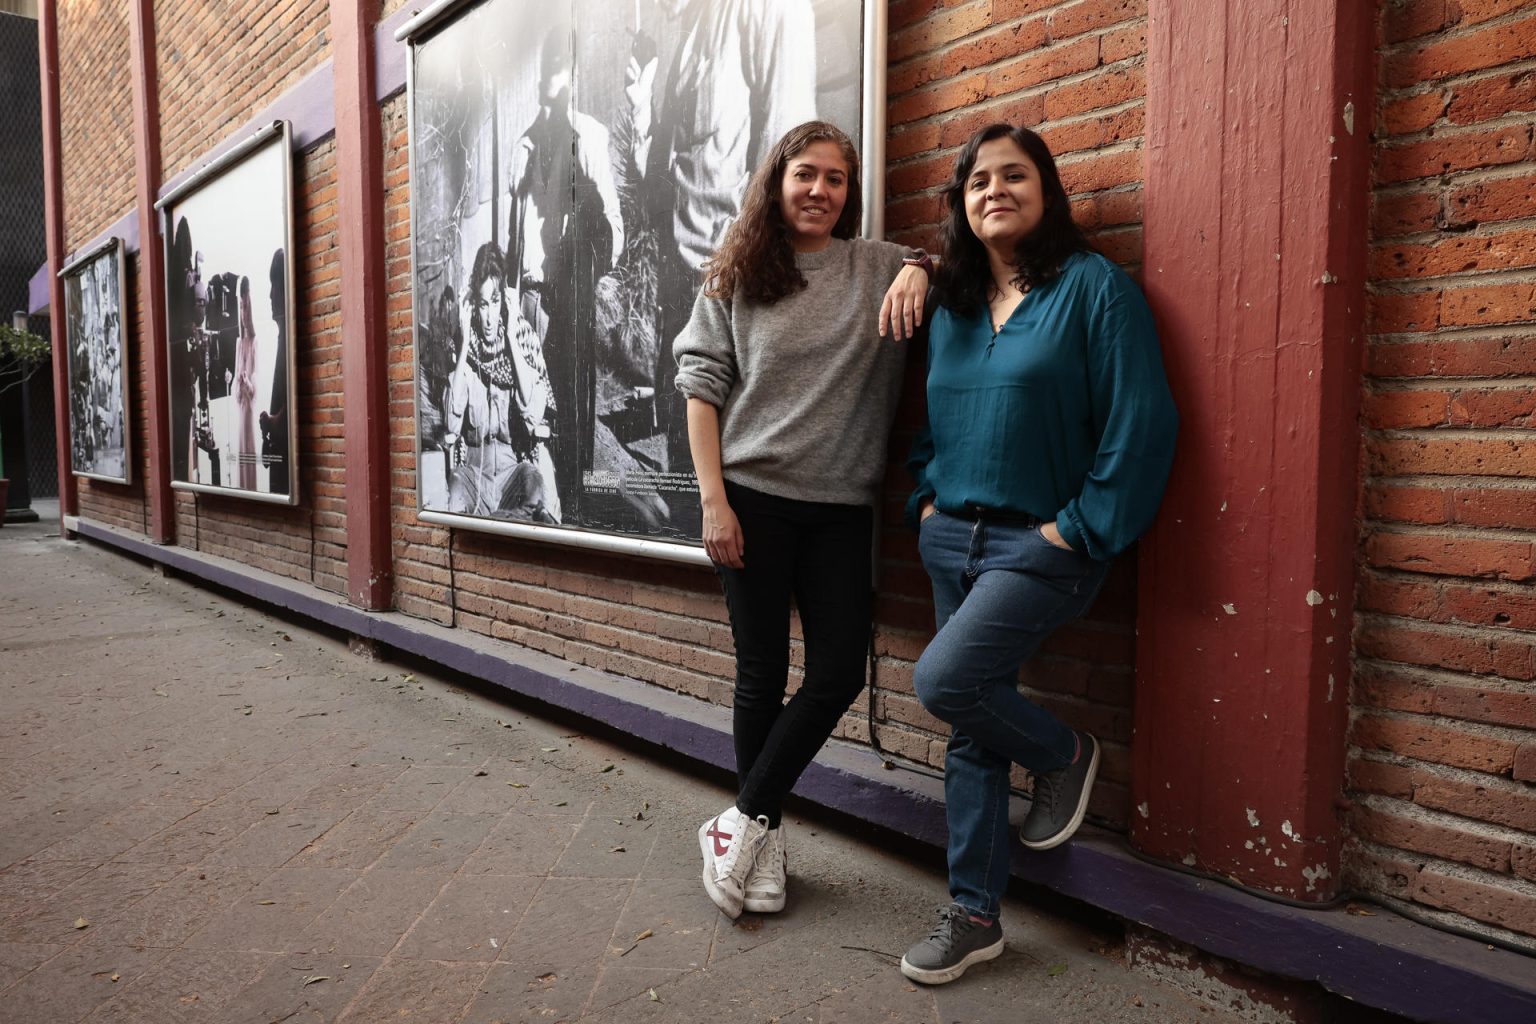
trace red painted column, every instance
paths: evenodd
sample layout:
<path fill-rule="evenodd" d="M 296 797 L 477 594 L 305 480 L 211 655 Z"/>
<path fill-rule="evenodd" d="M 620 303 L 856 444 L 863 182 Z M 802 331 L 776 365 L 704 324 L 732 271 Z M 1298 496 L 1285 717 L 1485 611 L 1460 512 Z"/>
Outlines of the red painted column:
<path fill-rule="evenodd" d="M 154 0 L 134 0 L 130 21 L 132 63 L 132 99 L 135 139 L 136 201 L 140 243 L 137 277 L 142 315 L 138 342 L 144 346 L 144 383 L 147 413 L 148 461 L 146 494 L 150 507 L 149 523 L 150 539 L 162 545 L 175 542 L 174 500 L 171 485 L 171 444 L 169 427 L 167 325 L 164 250 L 159 212 L 154 208 L 161 183 L 161 164 Z"/>
<path fill-rule="evenodd" d="M 1376 5 L 1340 0 L 1263 0 L 1213 6 L 1205 0 L 1162 0 L 1149 6 L 1144 284 L 1157 316 L 1182 421 L 1178 456 L 1156 529 L 1141 544 L 1131 839 L 1143 851 L 1291 899 L 1326 902 L 1338 892 L 1354 573 L 1359 402 Z"/>
<path fill-rule="evenodd" d="M 386 338 L 384 328 L 384 217 L 380 115 L 374 92 L 373 26 L 368 16 L 378 5 L 368 0 L 330 0 L 336 118 L 342 367 L 346 478 L 348 598 L 365 610 L 391 607 L 393 583 L 390 510 Z"/>
<path fill-rule="evenodd" d="M 71 536 L 62 523 L 63 517 L 78 516 L 77 481 L 72 471 L 67 362 L 67 333 L 63 284 L 58 275 L 68 255 L 65 250 L 59 79 L 58 18 L 55 0 L 44 0 L 39 9 L 39 43 L 45 210 L 45 229 L 49 276 L 49 315 L 53 361 L 53 381 L 61 536 Z"/>

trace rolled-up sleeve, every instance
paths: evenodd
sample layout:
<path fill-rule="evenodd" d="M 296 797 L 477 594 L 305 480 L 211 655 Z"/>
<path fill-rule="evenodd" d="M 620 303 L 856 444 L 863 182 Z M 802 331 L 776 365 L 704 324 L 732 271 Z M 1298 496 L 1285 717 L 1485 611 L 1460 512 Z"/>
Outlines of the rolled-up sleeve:
<path fill-rule="evenodd" d="M 673 354 L 678 367 L 675 383 L 677 390 L 687 397 L 700 399 L 718 408 L 723 407 L 738 378 L 738 370 L 729 310 L 726 302 L 708 297 L 701 291 L 696 299 L 689 322 L 673 342 Z"/>

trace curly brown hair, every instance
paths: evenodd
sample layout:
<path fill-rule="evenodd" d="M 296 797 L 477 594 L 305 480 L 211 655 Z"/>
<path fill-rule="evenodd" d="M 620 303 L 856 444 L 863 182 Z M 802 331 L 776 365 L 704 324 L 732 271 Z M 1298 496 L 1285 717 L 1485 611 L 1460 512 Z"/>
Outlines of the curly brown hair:
<path fill-rule="evenodd" d="M 738 294 L 754 302 L 772 304 L 805 287 L 807 282 L 796 266 L 793 247 L 780 209 L 781 189 L 786 166 L 791 159 L 816 142 L 829 141 L 837 144 L 848 167 L 847 200 L 831 234 L 834 238 L 852 238 L 862 219 L 862 198 L 858 153 L 848 135 L 827 121 L 810 121 L 792 128 L 773 146 L 750 178 L 740 214 L 728 229 L 722 243 L 705 266 L 705 293 L 712 298 L 729 299 Z"/>

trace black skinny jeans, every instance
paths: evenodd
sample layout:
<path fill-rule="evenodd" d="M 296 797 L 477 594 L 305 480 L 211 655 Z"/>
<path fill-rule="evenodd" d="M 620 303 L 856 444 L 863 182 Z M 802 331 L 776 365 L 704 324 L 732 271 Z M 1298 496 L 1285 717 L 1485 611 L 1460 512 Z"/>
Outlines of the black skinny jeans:
<path fill-rule="evenodd" d="M 737 667 L 733 721 L 739 790 L 737 807 L 750 816 L 767 815 L 771 827 L 779 827 L 782 803 L 864 685 L 864 665 L 872 614 L 871 558 L 873 514 L 869 506 L 807 502 L 770 495 L 726 481 L 726 497 L 740 523 L 744 541 L 743 569 L 715 566 L 725 593 L 734 637 Z M 785 704 L 788 672 L 791 597 L 800 613 L 805 649 L 805 678 L 794 696 Z"/>

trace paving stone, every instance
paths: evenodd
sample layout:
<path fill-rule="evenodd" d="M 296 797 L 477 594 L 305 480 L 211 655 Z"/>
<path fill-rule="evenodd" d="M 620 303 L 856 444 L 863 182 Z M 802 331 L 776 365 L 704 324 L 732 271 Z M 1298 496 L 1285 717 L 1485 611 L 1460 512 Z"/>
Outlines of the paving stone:
<path fill-rule="evenodd" d="M 388 870 L 410 870 L 444 872 L 457 871 L 480 845 L 498 821 L 498 815 L 444 813 L 433 811 L 399 838 L 377 862 L 377 868 Z"/>
<path fill-rule="evenodd" d="M 221 1024 L 317 1024 L 334 1020 L 357 995 L 382 962 L 379 958 L 348 955 L 301 953 L 275 957 L 255 980 L 235 995 L 219 1009 L 218 1018 Z"/>
<path fill-rule="evenodd" d="M 622 959 L 625 967 L 647 967 L 677 969 L 698 969 L 708 962 L 716 921 L 721 915 L 697 881 L 669 879 L 649 879 L 638 881 L 614 929 L 614 945 L 625 949 L 641 932 L 650 931 L 652 936 L 638 942 Z M 618 950 L 614 950 L 609 963 L 619 960 Z"/>
<path fill-rule="evenodd" d="M 177 950 L 166 954 L 109 1000 L 85 1018 L 85 1024 L 179 1024 L 219 1019 L 218 1008 L 257 977 L 271 961 L 271 956 L 249 953 L 217 953 Z"/>
<path fill-rule="evenodd" d="M 585 879 L 549 878 L 543 880 L 516 928 L 503 944 L 500 959 L 508 963 L 533 963 L 563 967 L 596 962 L 605 957 L 616 939 L 615 928 L 634 883 L 625 879 Z"/>
<path fill-rule="evenodd" d="M 300 934 L 301 945 L 319 951 L 381 956 L 392 950 L 447 882 L 447 877 L 428 873 L 374 869 L 362 875 L 342 895 Z"/>
<path fill-rule="evenodd" d="M 287 812 L 270 809 L 257 812 L 261 815 L 250 827 L 218 848 L 201 862 L 203 866 L 279 867 L 286 863 L 336 825 L 344 815 L 344 811 L 293 810 Z"/>
<path fill-rule="evenodd" d="M 242 833 L 253 824 L 252 811 L 247 805 L 233 804 L 208 804 L 116 856 L 118 860 L 128 862 L 181 865 L 191 865 L 202 861 L 220 847 Z"/>
<path fill-rule="evenodd" d="M 364 805 L 350 814 L 296 855 L 288 866 L 349 868 L 359 871 L 373 864 L 416 824 L 420 815 L 416 811 L 382 809 Z"/>
<path fill-rule="evenodd" d="M 17 979 L 28 973 L 66 948 L 57 944 L 0 943 L 0 990 L 4 989 Z"/>
<path fill-rule="evenodd" d="M 346 1024 L 379 1024 L 386 1021 L 407 1020 L 414 1024 L 455 1024 L 478 994 L 481 980 L 487 975 L 487 965 L 479 963 L 439 963 L 409 960 L 388 960 L 376 970 L 357 997 L 337 1020 Z"/>
<path fill-rule="evenodd" d="M 609 967 L 604 969 L 590 999 L 584 1020 L 637 1020 L 680 1021 L 685 1008 L 673 1006 L 661 992 L 665 992 L 669 984 L 685 976 L 688 971 L 635 967 Z M 658 991 L 658 1000 L 650 1000 L 650 991 Z M 722 1021 L 736 1019 L 726 1016 Z"/>
<path fill-rule="evenodd" d="M 75 861 L 30 859 L 13 865 L 0 872 L 0 921 L 21 907 L 45 899 L 99 866 L 96 860 L 79 860 Z"/>
<path fill-rule="evenodd" d="M 524 1024 L 536 1021 L 573 1021 L 579 1017 L 596 984 L 597 968 L 590 962 L 575 966 L 560 967 L 547 964 L 498 963 L 491 966 L 461 1024 Z"/>
<path fill-rule="evenodd" d="M 344 869 L 287 867 L 275 870 L 187 940 L 186 945 L 192 949 L 294 952 L 303 951 L 302 932 L 356 880 L 358 873 Z"/>
<path fill-rule="evenodd" d="M 458 785 L 472 774 L 457 766 L 412 765 L 386 785 L 368 802 L 368 806 L 392 810 L 411 810 L 423 815 L 437 805 Z"/>
<path fill-rule="evenodd" d="M 547 874 L 569 846 L 577 831 L 578 823 L 569 819 L 535 816 L 514 810 L 501 818 L 490 831 L 480 846 L 463 864 L 465 874 L 542 875 Z"/>
<path fill-rule="evenodd" d="M 395 957 L 444 961 L 494 961 L 522 918 L 539 879 L 482 875 L 454 879 L 443 888 L 393 953 Z"/>
<path fill-rule="evenodd" d="M 879 969 L 869 976 L 855 981 L 819 999 L 810 1007 L 795 1011 L 786 1016 L 816 1024 L 843 1024 L 855 1020 L 863 1024 L 939 1024 L 939 1012 L 935 1000 L 936 989 L 915 985 L 895 970 Z M 994 1006 L 989 1009 L 996 1014 Z"/>
<path fill-rule="evenodd" d="M 267 875 L 270 870 L 232 867 L 195 867 L 187 869 L 134 906 L 130 912 L 100 928 L 103 940 L 134 946 L 175 947 L 231 907 Z"/>
<path fill-rule="evenodd" d="M 25 1024 L 55 1024 L 78 1021 L 118 994 L 129 984 L 170 952 L 164 949 L 138 949 L 118 943 L 87 940 L 64 950 L 24 975 L 0 996 L 7 1020 Z"/>
<path fill-rule="evenodd" d="M 362 765 L 356 767 L 346 766 L 330 768 L 311 787 L 288 804 L 291 809 L 338 810 L 350 812 L 374 797 L 405 770 L 396 766 Z"/>
<path fill-rule="evenodd" d="M 41 902 L 23 907 L 0 926 L 0 941 L 72 944 L 80 940 L 83 929 L 77 927 L 76 921 L 83 919 L 91 926 L 100 927 L 112 921 L 179 873 L 181 869 L 173 866 L 112 863 L 96 868 Z"/>
<path fill-rule="evenodd" d="M 594 806 L 551 871 L 555 876 L 626 878 L 635 878 L 646 862 L 656 838 L 654 831 L 646 827 L 648 823 L 626 821 L 612 814 L 605 815 L 601 806 Z"/>

